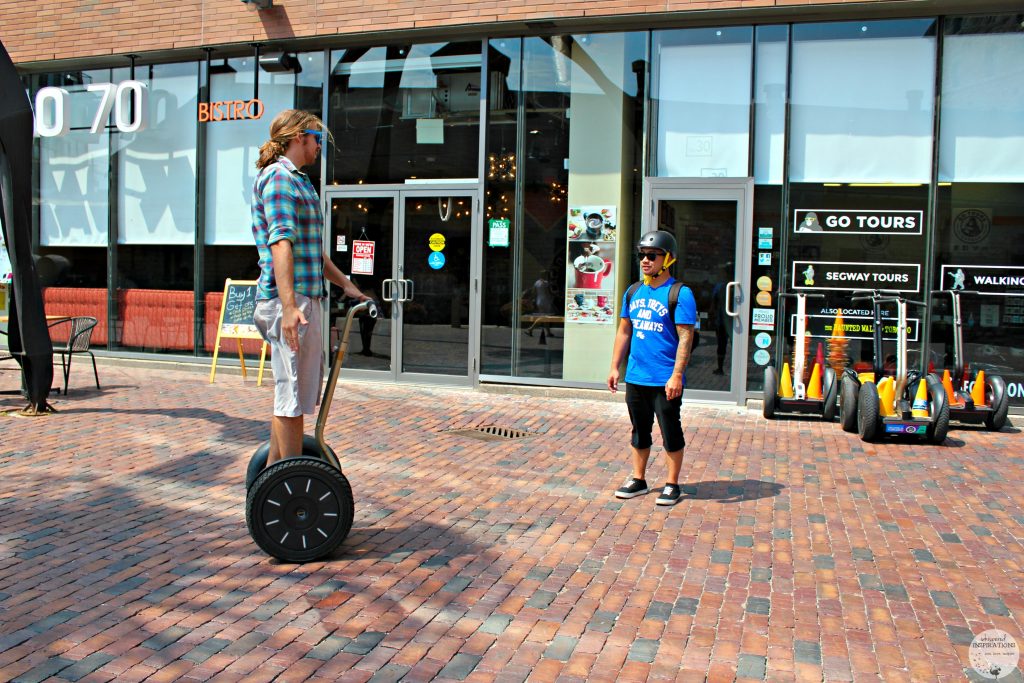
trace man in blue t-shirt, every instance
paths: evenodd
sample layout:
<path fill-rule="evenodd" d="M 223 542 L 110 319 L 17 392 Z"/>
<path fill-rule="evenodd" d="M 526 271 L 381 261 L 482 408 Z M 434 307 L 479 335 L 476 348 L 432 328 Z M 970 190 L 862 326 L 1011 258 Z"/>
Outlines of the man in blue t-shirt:
<path fill-rule="evenodd" d="M 652 426 L 656 415 L 662 434 L 662 441 L 669 463 L 666 483 L 655 503 L 659 505 L 675 505 L 680 499 L 679 477 L 685 443 L 680 417 L 686 367 L 689 361 L 694 327 L 697 321 L 696 303 L 692 291 L 684 285 L 679 289 L 674 319 L 670 319 L 669 294 L 674 281 L 667 269 L 675 260 L 677 245 L 673 235 L 662 230 L 645 233 L 637 245 L 643 282 L 629 301 L 624 295 L 620 324 L 615 340 L 607 385 L 613 393 L 617 391 L 621 365 L 628 351 L 626 377 L 626 402 L 632 425 L 632 475 L 614 494 L 619 498 L 632 498 L 649 492 L 645 473 L 652 443 Z"/>

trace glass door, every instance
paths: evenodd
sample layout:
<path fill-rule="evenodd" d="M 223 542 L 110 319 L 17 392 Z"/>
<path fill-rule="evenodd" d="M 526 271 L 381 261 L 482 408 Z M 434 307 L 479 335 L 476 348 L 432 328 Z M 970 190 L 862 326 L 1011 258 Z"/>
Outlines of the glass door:
<path fill-rule="evenodd" d="M 432 189 L 401 192 L 400 258 L 397 267 L 397 278 L 393 298 L 399 302 L 399 379 L 418 381 L 446 378 L 448 383 L 460 383 L 457 378 L 469 378 L 471 367 L 471 337 L 475 328 L 471 322 L 470 289 L 473 257 L 472 240 L 473 218 L 476 214 L 475 192 L 465 190 L 440 192 Z"/>
<path fill-rule="evenodd" d="M 702 400 L 720 400 L 742 404 L 745 399 L 747 356 L 750 234 L 751 219 L 749 212 L 752 185 L 744 181 L 648 179 L 649 212 L 644 232 L 655 229 L 664 230 L 675 235 L 680 251 L 673 274 L 693 291 L 697 304 L 699 323 L 698 339 L 686 371 L 686 397 Z"/>
<path fill-rule="evenodd" d="M 478 261 L 473 246 L 473 219 L 478 210 L 474 190 L 433 186 L 415 189 L 329 190 L 327 196 L 330 230 L 327 247 L 336 265 L 363 291 L 377 301 L 382 315 L 376 320 L 363 316 L 354 319 L 343 369 L 346 377 L 469 385 L 476 377 L 476 287 L 470 288 Z M 344 296 L 339 287 L 330 287 L 330 338 L 333 351 L 343 330 L 347 311 L 356 302 Z"/>

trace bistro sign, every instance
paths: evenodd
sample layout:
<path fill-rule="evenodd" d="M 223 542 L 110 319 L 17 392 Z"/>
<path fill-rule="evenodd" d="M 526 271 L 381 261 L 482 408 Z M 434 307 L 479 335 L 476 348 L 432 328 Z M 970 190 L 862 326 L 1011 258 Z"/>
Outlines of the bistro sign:
<path fill-rule="evenodd" d="M 209 122 L 216 122 L 230 120 L 260 119 L 264 112 L 264 104 L 259 98 L 246 101 L 240 100 L 213 102 L 198 102 L 198 121 L 202 123 Z"/>
<path fill-rule="evenodd" d="M 910 292 L 916 292 L 919 288 L 920 264 L 840 262 L 806 261 L 794 261 L 792 268 L 792 286 L 793 290 L 804 289 L 850 290 L 888 290 Z"/>
<path fill-rule="evenodd" d="M 794 214 L 794 233 L 801 233 L 916 235 L 922 234 L 923 227 L 923 212 L 918 210 L 903 211 L 881 210 L 841 210 L 819 209 L 795 209 Z"/>

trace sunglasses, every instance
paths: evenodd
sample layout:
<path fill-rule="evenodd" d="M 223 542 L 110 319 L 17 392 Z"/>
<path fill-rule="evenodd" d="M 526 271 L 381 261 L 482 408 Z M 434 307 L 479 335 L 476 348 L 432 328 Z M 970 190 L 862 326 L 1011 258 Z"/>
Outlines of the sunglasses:
<path fill-rule="evenodd" d="M 644 260 L 654 261 L 658 258 L 664 255 L 664 252 L 656 251 L 639 251 L 638 256 L 639 260 L 643 261 Z"/>
<path fill-rule="evenodd" d="M 317 144 L 322 145 L 323 132 L 321 131 L 309 129 L 304 129 L 304 132 L 314 136 Z"/>

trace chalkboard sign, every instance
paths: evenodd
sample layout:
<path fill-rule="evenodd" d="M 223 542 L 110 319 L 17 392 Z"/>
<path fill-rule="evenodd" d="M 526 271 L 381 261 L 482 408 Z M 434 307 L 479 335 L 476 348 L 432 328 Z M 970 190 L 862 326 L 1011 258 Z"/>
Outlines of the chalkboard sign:
<path fill-rule="evenodd" d="M 257 285 L 256 281 L 240 281 L 227 279 L 225 286 L 219 328 L 219 335 L 223 338 L 263 339 L 253 322 L 256 302 Z"/>
<path fill-rule="evenodd" d="M 237 338 L 238 353 L 244 379 L 247 375 L 241 339 L 253 339 L 262 340 L 262 336 L 254 324 L 253 318 L 256 304 L 257 282 L 227 279 L 225 283 L 210 376 L 210 382 L 214 383 L 221 340 L 225 338 Z M 262 345 L 257 385 L 261 385 L 267 349 L 265 341 Z"/>

